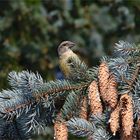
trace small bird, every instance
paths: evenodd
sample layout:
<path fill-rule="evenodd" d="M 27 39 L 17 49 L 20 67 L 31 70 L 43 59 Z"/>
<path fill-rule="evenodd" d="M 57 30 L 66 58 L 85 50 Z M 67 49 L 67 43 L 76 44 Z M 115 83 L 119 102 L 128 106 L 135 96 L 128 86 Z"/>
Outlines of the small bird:
<path fill-rule="evenodd" d="M 76 44 L 70 41 L 63 41 L 58 47 L 59 63 L 61 71 L 62 71 L 65 76 L 65 77 L 69 78 L 71 73 L 71 68 L 72 68 L 70 64 L 72 60 L 80 61 L 79 57 L 70 49 L 73 48 Z"/>

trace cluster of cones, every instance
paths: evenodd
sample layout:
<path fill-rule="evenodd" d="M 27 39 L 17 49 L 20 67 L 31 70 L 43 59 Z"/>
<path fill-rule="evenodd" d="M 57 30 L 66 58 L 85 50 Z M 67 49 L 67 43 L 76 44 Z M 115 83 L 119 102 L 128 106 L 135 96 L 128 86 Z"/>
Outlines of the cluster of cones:
<path fill-rule="evenodd" d="M 121 139 L 126 140 L 134 139 L 132 138 L 133 130 L 133 110 L 132 97 L 127 93 L 123 93 L 125 94 L 118 95 L 117 86 L 117 82 L 116 82 L 113 74 L 109 71 L 108 65 L 104 60 L 100 65 L 98 71 L 98 81 L 92 81 L 88 88 L 88 98 L 84 96 L 82 103 L 79 117 L 88 120 L 88 109 L 86 108 L 90 107 L 90 114 L 97 115 L 102 115 L 103 111 L 106 107 L 111 109 L 110 117 L 109 121 L 110 129 L 113 135 L 116 135 L 116 132 L 119 131 L 121 132 Z M 54 125 L 55 136 L 56 140 L 67 140 L 68 138 L 68 130 L 66 126 L 65 122 L 62 122 L 56 121 Z"/>

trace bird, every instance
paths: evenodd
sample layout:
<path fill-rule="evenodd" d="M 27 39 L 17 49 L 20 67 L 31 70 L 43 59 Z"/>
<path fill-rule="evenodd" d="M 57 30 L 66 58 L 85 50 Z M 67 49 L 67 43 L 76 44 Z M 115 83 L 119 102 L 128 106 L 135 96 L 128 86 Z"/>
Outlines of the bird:
<path fill-rule="evenodd" d="M 62 72 L 66 78 L 70 78 L 70 77 L 72 73 L 71 74 L 72 66 L 73 65 L 69 65 L 73 63 L 72 61 L 77 61 L 81 62 L 81 61 L 77 54 L 73 52 L 72 48 L 77 45 L 73 42 L 69 41 L 63 41 L 58 47 L 57 51 L 58 51 L 59 62 L 60 68 Z"/>

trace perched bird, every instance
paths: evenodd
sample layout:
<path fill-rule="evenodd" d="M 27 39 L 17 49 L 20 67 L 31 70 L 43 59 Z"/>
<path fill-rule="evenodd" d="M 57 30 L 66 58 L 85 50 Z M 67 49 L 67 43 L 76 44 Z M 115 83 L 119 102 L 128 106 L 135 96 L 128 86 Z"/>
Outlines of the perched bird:
<path fill-rule="evenodd" d="M 76 44 L 70 41 L 63 41 L 58 47 L 59 62 L 60 68 L 63 73 L 65 76 L 65 77 L 69 78 L 71 73 L 71 70 L 72 68 L 70 64 L 73 63 L 70 61 L 80 61 L 79 56 L 78 58 L 77 54 L 74 53 L 71 48 L 73 48 Z"/>

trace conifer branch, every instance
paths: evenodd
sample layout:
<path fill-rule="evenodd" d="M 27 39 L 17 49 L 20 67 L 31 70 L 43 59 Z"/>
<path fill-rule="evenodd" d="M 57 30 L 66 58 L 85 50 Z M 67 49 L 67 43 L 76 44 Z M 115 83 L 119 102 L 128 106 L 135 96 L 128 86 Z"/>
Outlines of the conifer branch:
<path fill-rule="evenodd" d="M 10 139 L 10 138 L 22 140 L 23 139 L 29 139 L 33 133 L 39 133 L 45 130 L 44 128 L 54 122 L 55 135 L 56 139 L 67 139 L 68 135 L 68 131 L 77 136 L 90 138 L 92 140 L 106 140 L 110 139 L 112 135 L 115 135 L 120 127 L 120 122 L 122 123 L 123 131 L 120 137 L 124 139 L 133 138 L 133 123 L 137 130 L 137 137 L 139 138 L 140 102 L 140 72 L 139 58 L 140 50 L 135 45 L 122 41 L 115 45 L 117 58 L 104 58 L 99 67 L 88 68 L 84 62 L 79 61 L 72 61 L 68 64 L 71 68 L 69 79 L 59 80 L 44 82 L 42 77 L 37 72 L 36 74 L 28 71 L 14 72 L 9 73 L 8 79 L 11 89 L 1 91 L 0 96 L 0 139 Z M 59 119 L 56 114 L 59 112 L 61 115 Z M 109 130 L 114 134 L 110 135 L 108 131 Z M 7 132 L 3 131 L 9 127 Z M 91 115 L 88 120 L 89 114 Z M 110 128 L 108 127 L 110 122 Z"/>
<path fill-rule="evenodd" d="M 92 135 L 93 134 L 95 129 L 94 125 L 91 124 L 91 123 L 84 119 L 78 118 L 73 118 L 67 122 L 67 124 L 69 131 L 73 134 L 77 136 L 83 137 Z"/>

